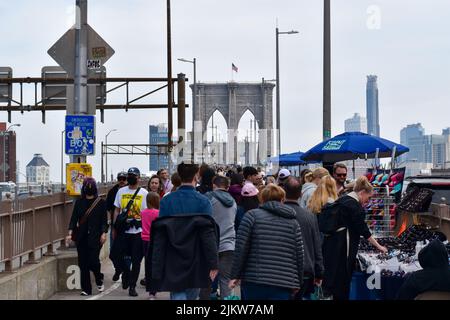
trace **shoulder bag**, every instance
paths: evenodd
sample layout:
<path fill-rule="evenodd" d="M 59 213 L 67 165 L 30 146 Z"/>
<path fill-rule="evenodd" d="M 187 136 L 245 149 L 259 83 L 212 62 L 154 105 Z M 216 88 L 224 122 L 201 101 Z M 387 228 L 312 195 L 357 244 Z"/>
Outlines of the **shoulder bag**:
<path fill-rule="evenodd" d="M 77 240 L 78 235 L 81 224 L 82 225 L 86 222 L 89 216 L 101 199 L 102 198 L 98 197 L 97 198 L 88 209 L 86 212 L 80 220 L 77 225 L 72 231 L 71 238 L 72 241 L 76 242 Z"/>

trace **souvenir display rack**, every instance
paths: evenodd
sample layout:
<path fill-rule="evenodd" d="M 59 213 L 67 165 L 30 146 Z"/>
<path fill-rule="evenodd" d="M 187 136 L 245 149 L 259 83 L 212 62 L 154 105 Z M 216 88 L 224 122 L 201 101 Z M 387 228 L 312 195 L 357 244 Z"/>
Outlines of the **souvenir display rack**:
<path fill-rule="evenodd" d="M 381 237 L 388 237 L 393 236 L 395 225 L 395 215 L 396 209 L 395 198 L 390 193 L 390 186 L 374 186 L 374 195 L 365 207 L 366 213 L 366 222 L 373 236 L 378 238 Z"/>

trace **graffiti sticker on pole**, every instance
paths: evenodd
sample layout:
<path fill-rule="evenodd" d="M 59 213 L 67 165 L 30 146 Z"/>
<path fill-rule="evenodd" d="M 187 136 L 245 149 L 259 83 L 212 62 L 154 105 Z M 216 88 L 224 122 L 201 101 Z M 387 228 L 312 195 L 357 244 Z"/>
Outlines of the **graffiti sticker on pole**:
<path fill-rule="evenodd" d="M 95 116 L 89 115 L 66 115 L 65 132 L 66 137 L 65 142 L 65 153 L 68 155 L 95 155 Z"/>

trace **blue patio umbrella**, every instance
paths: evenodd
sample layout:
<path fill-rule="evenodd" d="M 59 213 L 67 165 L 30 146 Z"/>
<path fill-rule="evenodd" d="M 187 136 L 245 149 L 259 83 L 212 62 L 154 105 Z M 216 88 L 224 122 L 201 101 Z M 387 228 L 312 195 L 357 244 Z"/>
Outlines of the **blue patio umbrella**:
<path fill-rule="evenodd" d="M 395 156 L 396 157 L 409 151 L 409 148 L 385 139 L 360 132 L 348 132 L 339 135 L 320 143 L 305 153 L 301 158 L 303 161 L 319 161 L 332 163 L 340 161 L 370 158 L 375 158 L 377 150 L 378 148 L 378 157 L 380 158 L 391 157 L 394 149 L 396 149 Z"/>
<path fill-rule="evenodd" d="M 299 152 L 293 152 L 295 153 L 285 154 L 281 154 L 278 159 L 279 165 L 282 166 L 294 166 L 301 165 L 305 163 L 305 161 L 301 160 L 301 156 L 305 153 Z"/>

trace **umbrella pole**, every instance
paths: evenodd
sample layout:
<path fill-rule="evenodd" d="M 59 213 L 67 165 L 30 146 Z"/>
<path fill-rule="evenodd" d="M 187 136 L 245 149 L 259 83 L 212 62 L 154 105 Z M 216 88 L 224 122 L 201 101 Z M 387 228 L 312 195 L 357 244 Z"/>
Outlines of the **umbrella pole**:
<path fill-rule="evenodd" d="M 353 174 L 353 179 L 354 181 L 356 177 L 355 176 L 355 160 L 353 160 L 353 169 L 352 167 Z"/>

